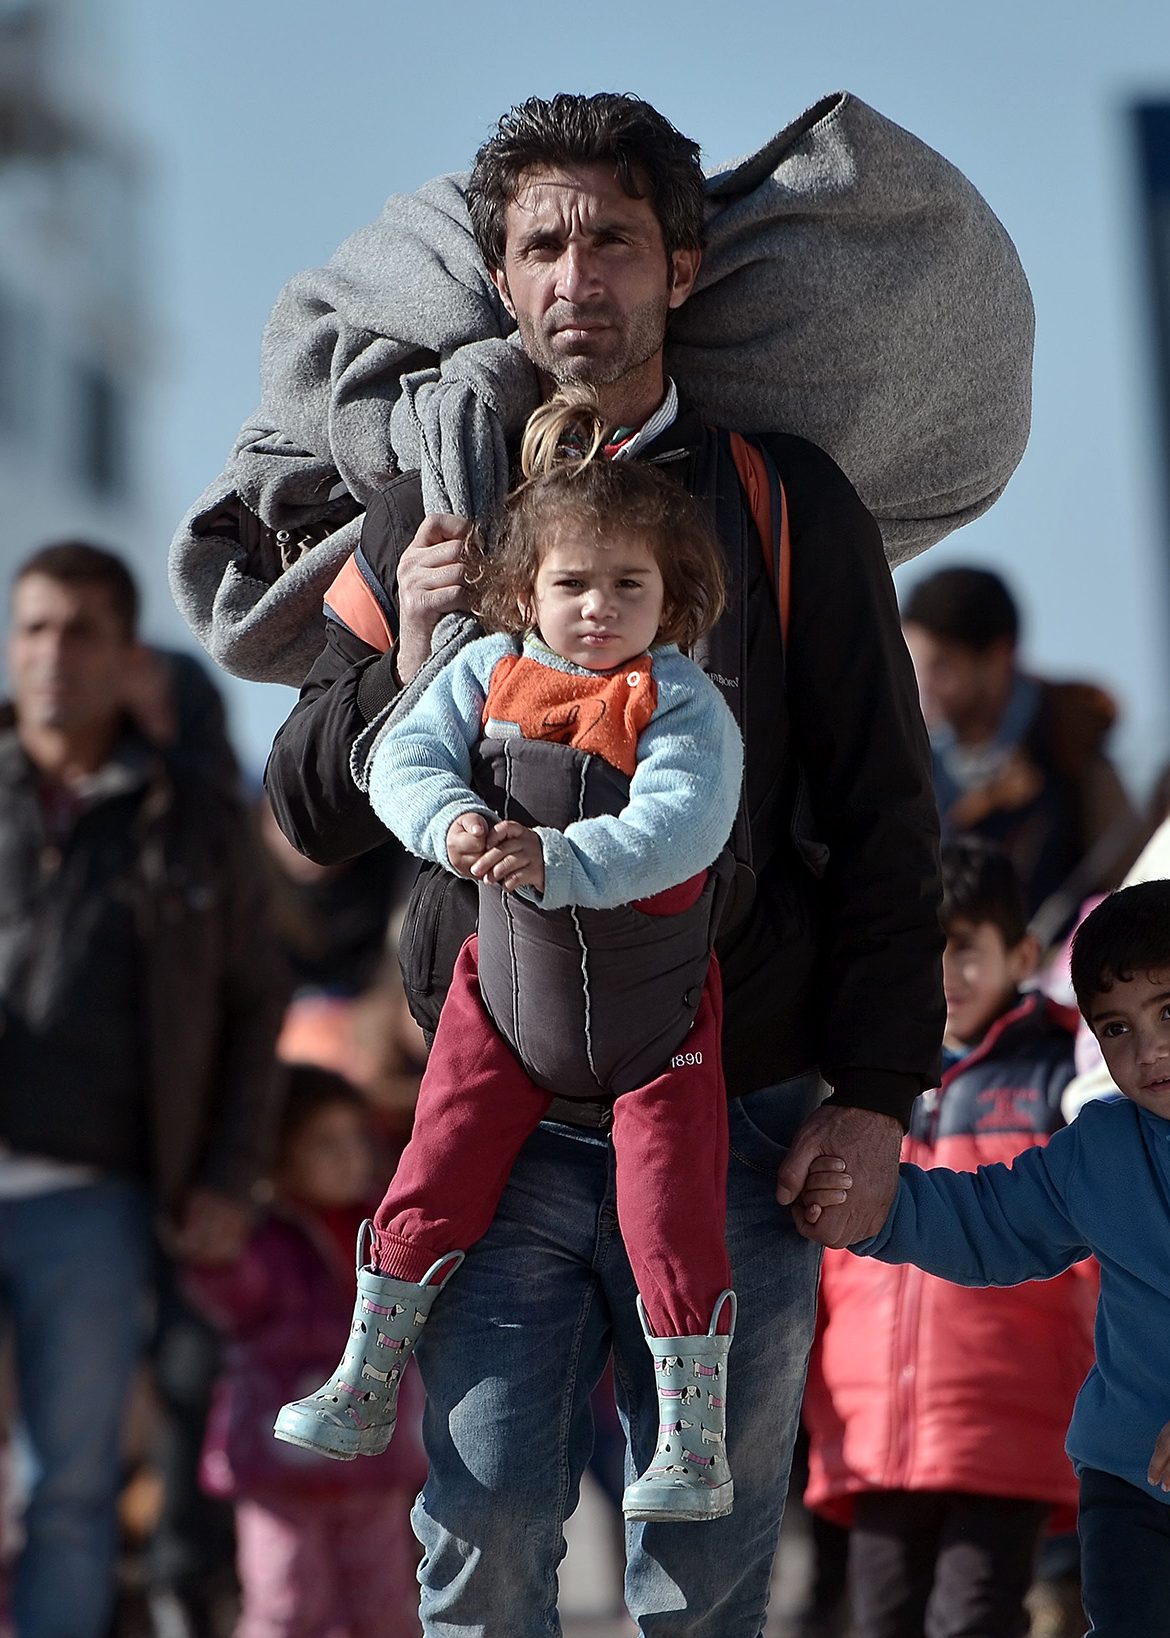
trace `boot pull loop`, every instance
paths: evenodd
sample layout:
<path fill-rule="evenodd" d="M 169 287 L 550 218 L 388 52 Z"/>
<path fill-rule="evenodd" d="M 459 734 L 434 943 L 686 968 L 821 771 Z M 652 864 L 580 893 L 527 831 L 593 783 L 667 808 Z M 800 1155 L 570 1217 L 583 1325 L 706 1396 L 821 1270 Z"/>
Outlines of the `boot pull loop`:
<path fill-rule="evenodd" d="M 727 1334 L 729 1342 L 734 1335 L 737 1315 L 737 1301 L 735 1293 L 732 1289 L 727 1289 L 720 1294 L 715 1304 L 707 1336 L 715 1336 L 724 1306 L 730 1303 L 730 1325 Z"/>
<path fill-rule="evenodd" d="M 356 1269 L 359 1275 L 365 1265 L 373 1239 L 373 1221 L 367 1218 L 362 1221 L 358 1231 L 356 1245 Z"/>
<path fill-rule="evenodd" d="M 729 1288 L 721 1293 L 715 1304 L 707 1334 L 710 1338 L 716 1335 L 719 1322 L 725 1305 L 730 1304 L 731 1322 L 727 1334 L 729 1342 L 734 1335 L 737 1315 L 737 1299 L 734 1291 Z M 636 1309 L 646 1338 L 656 1338 L 656 1333 L 652 1330 L 641 1295 L 636 1296 Z"/>
<path fill-rule="evenodd" d="M 430 1286 L 433 1279 L 438 1272 L 445 1269 L 442 1279 L 437 1282 L 437 1289 L 441 1290 L 465 1259 L 464 1251 L 457 1250 L 446 1253 L 435 1261 L 426 1272 L 418 1283 L 424 1287 Z M 450 1263 L 450 1267 L 445 1266 Z"/>

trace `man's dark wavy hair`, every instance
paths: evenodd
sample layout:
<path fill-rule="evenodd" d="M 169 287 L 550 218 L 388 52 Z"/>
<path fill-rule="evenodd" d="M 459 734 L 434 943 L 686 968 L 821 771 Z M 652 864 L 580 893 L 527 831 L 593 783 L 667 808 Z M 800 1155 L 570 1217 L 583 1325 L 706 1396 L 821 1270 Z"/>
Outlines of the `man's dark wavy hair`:
<path fill-rule="evenodd" d="M 140 608 L 139 592 L 133 575 L 123 560 L 113 552 L 84 540 L 67 540 L 42 546 L 20 563 L 13 576 L 13 585 L 30 576 L 40 576 L 68 586 L 97 585 L 105 590 L 127 638 L 132 639 L 136 634 Z"/>
<path fill-rule="evenodd" d="M 1071 960 L 1071 980 L 1077 1003 L 1086 1019 L 1094 996 L 1111 991 L 1114 983 L 1131 979 L 1135 974 L 1170 969 L 1170 880 L 1161 879 L 1122 888 L 1110 894 L 1089 914 L 1073 936 Z"/>
<path fill-rule="evenodd" d="M 650 104 L 629 94 L 606 92 L 590 96 L 562 93 L 548 99 L 533 97 L 509 110 L 476 155 L 467 193 L 467 202 L 477 244 L 489 270 L 504 266 L 506 208 L 516 197 L 525 171 L 557 165 L 612 165 L 622 188 L 632 198 L 648 197 L 661 227 L 668 259 L 678 249 L 701 248 L 703 243 L 704 195 L 699 146 L 681 133 Z"/>
<path fill-rule="evenodd" d="M 999 930 L 1008 949 L 1014 948 L 1028 931 L 1027 907 L 1024 890 L 1012 861 L 1000 848 L 975 837 L 961 837 L 944 844 L 941 853 L 941 871 L 943 891 L 941 919 L 944 930 L 949 933 L 954 923 L 961 921 L 972 924 L 989 923 Z"/>

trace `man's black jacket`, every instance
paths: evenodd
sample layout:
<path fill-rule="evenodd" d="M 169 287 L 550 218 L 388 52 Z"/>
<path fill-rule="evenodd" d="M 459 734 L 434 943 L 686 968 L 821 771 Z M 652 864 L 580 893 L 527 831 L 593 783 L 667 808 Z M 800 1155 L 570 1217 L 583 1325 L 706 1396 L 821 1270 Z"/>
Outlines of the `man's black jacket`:
<path fill-rule="evenodd" d="M 879 530 L 839 468 L 817 447 L 792 435 L 765 438 L 784 485 L 793 539 L 788 643 L 781 644 L 775 601 L 749 508 L 722 439 L 686 409 L 638 458 L 659 460 L 710 507 L 731 565 L 732 594 L 725 617 L 743 637 L 740 676 L 726 677 L 709 667 L 745 733 L 747 807 L 757 888 L 750 909 L 717 945 L 725 989 L 724 1057 L 729 1095 L 740 1095 L 818 1067 L 842 1104 L 894 1114 L 905 1126 L 914 1096 L 935 1081 L 943 1020 L 936 818 L 928 744 Z M 295 846 L 320 862 L 339 861 L 384 841 L 385 831 L 350 776 L 349 754 L 356 737 L 395 691 L 390 659 L 331 617 L 324 647 L 272 749 L 266 781 L 278 822 Z M 418 474 L 404 474 L 373 500 L 363 528 L 359 565 L 378 596 L 394 632 L 397 560 L 423 517 Z M 813 830 L 826 856 L 818 878 L 792 842 L 798 768 L 803 771 Z M 755 549 L 742 552 L 732 533 L 753 539 Z"/>

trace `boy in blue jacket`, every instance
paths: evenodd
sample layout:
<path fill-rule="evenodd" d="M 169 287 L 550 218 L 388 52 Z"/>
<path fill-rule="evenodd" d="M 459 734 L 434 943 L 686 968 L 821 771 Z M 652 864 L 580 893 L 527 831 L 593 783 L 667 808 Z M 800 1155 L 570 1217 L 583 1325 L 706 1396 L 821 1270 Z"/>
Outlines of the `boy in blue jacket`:
<path fill-rule="evenodd" d="M 1047 1147 L 1027 1149 L 1011 1166 L 996 1163 L 969 1174 L 904 1165 L 890 1214 L 879 1233 L 849 1249 L 891 1263 L 911 1262 L 958 1285 L 1007 1286 L 1054 1276 L 1091 1253 L 1100 1261 L 1101 1283 L 1095 1330 L 1096 1360 L 1077 1399 L 1065 1446 L 1079 1476 L 1083 1593 L 1092 1638 L 1170 1638 L 1170 1349 L 1170 881 L 1158 880 L 1123 889 L 1104 900 L 1079 928 L 1073 944 L 1072 981 L 1079 1007 L 1099 1042 L 1119 1094 L 1088 1104 L 1073 1125 L 1055 1134 Z M 837 1171 L 839 1201 L 850 1187 L 842 1164 L 827 1156 L 813 1185 L 826 1206 L 834 1199 L 827 1180 Z"/>

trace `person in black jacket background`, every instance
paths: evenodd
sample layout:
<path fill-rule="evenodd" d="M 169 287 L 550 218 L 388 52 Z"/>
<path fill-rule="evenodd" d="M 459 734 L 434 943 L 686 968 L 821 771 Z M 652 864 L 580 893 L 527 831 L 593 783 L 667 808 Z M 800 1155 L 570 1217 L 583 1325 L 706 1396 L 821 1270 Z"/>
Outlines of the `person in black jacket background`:
<path fill-rule="evenodd" d="M 0 1321 L 14 1336 L 20 1416 L 33 1462 L 23 1547 L 15 1571 L 12 1605 L 18 1631 L 99 1638 L 112 1600 L 121 1420 L 133 1372 L 143 1345 L 157 1220 L 171 1256 L 208 1262 L 233 1256 L 250 1223 L 252 1187 L 265 1172 L 282 1081 L 273 1053 L 284 991 L 242 808 L 230 792 L 224 764 L 169 756 L 133 726 L 128 679 L 138 664 L 136 587 L 122 560 L 85 542 L 68 542 L 36 552 L 16 571 L 9 650 L 12 702 L 0 721 Z"/>

